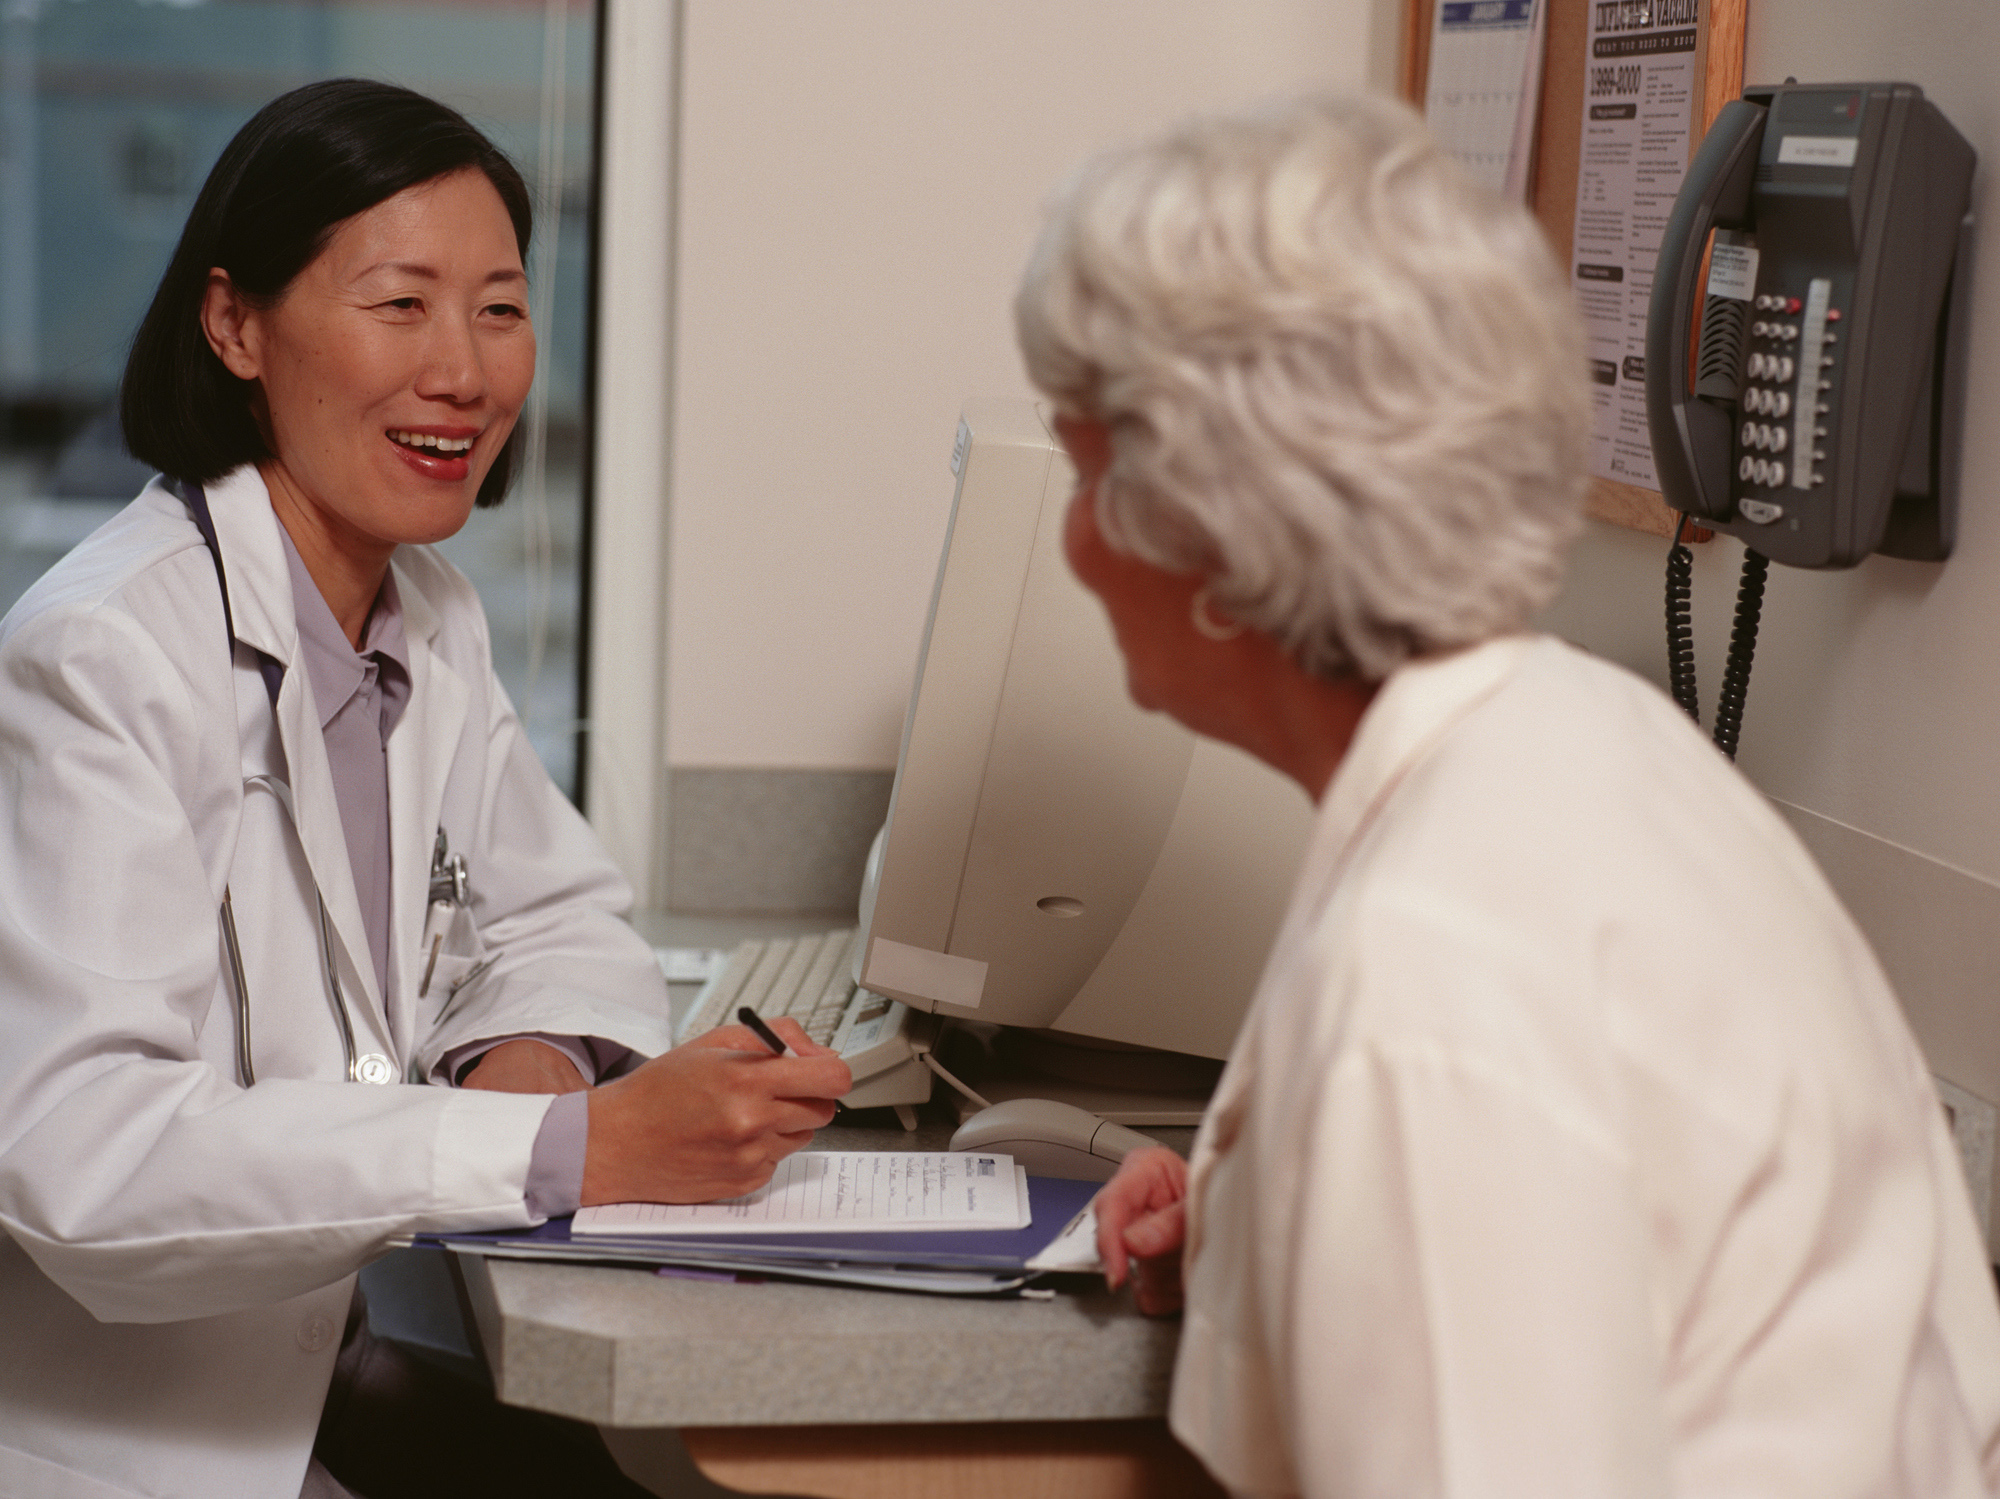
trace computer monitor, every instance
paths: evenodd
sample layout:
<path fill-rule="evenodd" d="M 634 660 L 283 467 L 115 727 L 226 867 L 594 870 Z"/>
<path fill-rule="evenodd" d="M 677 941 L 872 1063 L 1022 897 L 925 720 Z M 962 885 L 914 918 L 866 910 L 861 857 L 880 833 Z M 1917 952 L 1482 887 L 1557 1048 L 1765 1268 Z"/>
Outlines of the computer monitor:
<path fill-rule="evenodd" d="M 904 728 L 890 811 L 864 880 L 855 979 L 863 987 L 939 1014 L 1214 1059 L 1227 1055 L 1277 931 L 1310 828 L 1311 805 L 1299 787 L 1253 759 L 1133 705 L 1104 610 L 1070 573 L 1061 550 L 1062 521 L 1076 475 L 1038 406 L 996 399 L 966 405 L 952 458 L 957 490 Z"/>

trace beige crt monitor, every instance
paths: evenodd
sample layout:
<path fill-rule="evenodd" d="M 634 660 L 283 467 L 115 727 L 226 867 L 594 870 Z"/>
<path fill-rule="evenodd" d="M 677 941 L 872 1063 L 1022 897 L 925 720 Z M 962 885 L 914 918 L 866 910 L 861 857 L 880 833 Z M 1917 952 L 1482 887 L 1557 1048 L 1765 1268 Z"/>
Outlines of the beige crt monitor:
<path fill-rule="evenodd" d="M 856 980 L 867 988 L 935 1013 L 1216 1058 L 1227 1055 L 1279 924 L 1310 826 L 1311 807 L 1302 790 L 1256 761 L 1133 706 L 1104 611 L 1066 567 L 1060 540 L 1075 473 L 1036 405 L 995 399 L 966 405 L 952 459 L 957 492 L 906 721 L 890 810 L 864 885 Z"/>

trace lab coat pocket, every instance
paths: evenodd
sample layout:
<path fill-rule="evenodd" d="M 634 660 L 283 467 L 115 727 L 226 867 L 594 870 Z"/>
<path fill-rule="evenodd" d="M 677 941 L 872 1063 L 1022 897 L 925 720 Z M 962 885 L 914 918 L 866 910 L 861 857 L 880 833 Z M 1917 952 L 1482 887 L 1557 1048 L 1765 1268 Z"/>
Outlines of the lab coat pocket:
<path fill-rule="evenodd" d="M 427 1007 L 433 1024 L 443 1019 L 460 995 L 485 969 L 489 962 L 479 933 L 464 904 L 439 900 L 430 906 L 417 963 L 419 1003 Z"/>

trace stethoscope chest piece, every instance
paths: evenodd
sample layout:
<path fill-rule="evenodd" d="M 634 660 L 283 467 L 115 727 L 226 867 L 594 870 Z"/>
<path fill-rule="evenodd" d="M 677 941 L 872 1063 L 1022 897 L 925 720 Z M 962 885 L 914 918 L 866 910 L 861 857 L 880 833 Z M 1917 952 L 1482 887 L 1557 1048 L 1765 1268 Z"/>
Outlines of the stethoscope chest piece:
<path fill-rule="evenodd" d="M 386 1085 L 395 1081 L 395 1071 L 389 1059 L 380 1053 L 371 1052 L 357 1058 L 353 1065 L 352 1076 L 358 1082 L 374 1085 Z"/>

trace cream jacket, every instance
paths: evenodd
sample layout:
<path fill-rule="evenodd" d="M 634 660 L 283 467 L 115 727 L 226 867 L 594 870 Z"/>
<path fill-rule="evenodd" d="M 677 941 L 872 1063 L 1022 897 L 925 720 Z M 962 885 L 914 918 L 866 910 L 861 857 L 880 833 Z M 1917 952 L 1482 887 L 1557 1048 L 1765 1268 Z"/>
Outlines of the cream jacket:
<path fill-rule="evenodd" d="M 305 669 L 286 669 L 274 711 L 255 654 L 293 662 L 296 618 L 277 522 L 258 474 L 245 468 L 210 488 L 238 643 L 231 655 L 215 567 L 181 501 L 155 485 L 36 584 L 0 628 L 0 1202 L 0 1494 L 62 1499 L 135 1494 L 192 1499 L 297 1495 L 357 1269 L 410 1231 L 526 1226 L 523 1185 L 548 1098 L 351 1082 L 321 966 L 314 886 L 325 895 L 358 1051 L 383 1053 L 401 1076 L 426 1079 L 454 1046 L 522 1031 L 601 1036 L 650 1055 L 668 1048 L 666 992 L 649 950 L 621 919 L 630 894 L 582 820 L 547 779 L 491 670 L 484 617 L 469 583 L 430 549 L 404 547 L 394 559 L 411 656 L 411 702 L 388 747 L 394 890 L 389 994 L 378 993 Z M 493 966 L 452 998 L 442 977 L 418 998 L 430 852 L 440 826 L 470 866 L 470 924 L 440 961 L 448 978 L 488 955 Z M 217 920 L 225 886 L 231 891 L 250 994 L 256 1087 L 237 1084 L 236 1013 Z"/>
<path fill-rule="evenodd" d="M 1294 903 L 1193 1155 L 1189 1301 L 1172 1403 L 1173 1428 L 1237 1494 L 1384 1499 L 1735 1499 L 1968 1499 L 2000 1490 L 2000 1313 L 1958 1165 L 1922 1058 L 1869 948 L 1783 821 L 1661 694 L 1626 674 L 1548 639 L 1513 638 L 1395 673 L 1371 707 L 1325 801 Z"/>

